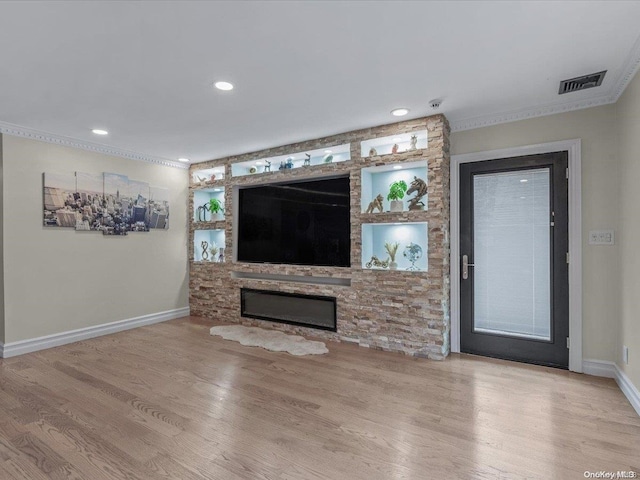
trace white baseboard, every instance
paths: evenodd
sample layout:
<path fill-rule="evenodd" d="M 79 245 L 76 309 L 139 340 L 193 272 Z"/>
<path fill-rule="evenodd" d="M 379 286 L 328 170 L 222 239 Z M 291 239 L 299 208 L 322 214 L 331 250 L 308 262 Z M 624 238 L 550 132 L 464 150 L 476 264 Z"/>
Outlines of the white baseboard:
<path fill-rule="evenodd" d="M 610 378 L 615 379 L 619 387 L 639 416 L 640 414 L 640 392 L 637 387 L 633 384 L 626 374 L 621 370 L 615 362 L 595 360 L 585 360 L 583 362 L 583 369 L 585 374 Z"/>
<path fill-rule="evenodd" d="M 63 345 L 139 327 L 162 322 L 187 316 L 190 314 L 190 307 L 181 308 L 142 316 L 95 326 L 83 328 L 41 337 L 2 344 L 0 342 L 0 358 L 7 358 Z"/>
<path fill-rule="evenodd" d="M 583 359 L 583 373 L 590 375 L 609 378 L 616 378 L 616 366 L 614 362 L 597 360 L 587 359 Z"/>

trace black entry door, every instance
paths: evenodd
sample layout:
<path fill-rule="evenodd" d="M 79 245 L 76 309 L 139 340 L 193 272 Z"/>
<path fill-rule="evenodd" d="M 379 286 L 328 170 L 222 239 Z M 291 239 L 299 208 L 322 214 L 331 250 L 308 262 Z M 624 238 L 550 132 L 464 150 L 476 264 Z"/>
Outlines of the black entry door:
<path fill-rule="evenodd" d="M 462 352 L 545 365 L 568 368 L 569 305 L 568 288 L 568 207 L 567 152 L 552 153 L 464 164 L 460 168 L 460 306 L 460 339 Z"/>

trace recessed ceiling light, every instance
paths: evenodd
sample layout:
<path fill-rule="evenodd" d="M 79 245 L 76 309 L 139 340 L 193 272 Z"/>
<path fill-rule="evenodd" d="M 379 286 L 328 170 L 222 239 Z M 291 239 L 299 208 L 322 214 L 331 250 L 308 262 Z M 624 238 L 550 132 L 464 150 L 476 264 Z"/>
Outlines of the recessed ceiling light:
<path fill-rule="evenodd" d="M 178 161 L 182 162 L 187 163 L 190 161 L 188 158 L 178 158 Z"/>
<path fill-rule="evenodd" d="M 400 142 L 403 140 L 399 137 L 396 137 L 392 139 L 394 140 L 392 141 L 396 142 Z"/>
<path fill-rule="evenodd" d="M 520 199 L 526 199 L 526 197 L 525 196 L 521 196 Z"/>
<path fill-rule="evenodd" d="M 222 190 L 220 188 L 216 188 L 215 187 L 214 192 L 219 192 Z"/>
<path fill-rule="evenodd" d="M 326 154 L 332 153 L 332 150 L 328 150 L 330 149 L 326 150 L 323 152 Z"/>
<path fill-rule="evenodd" d="M 263 162 L 262 161 L 258 161 L 254 164 L 257 166 L 263 165 Z"/>
<path fill-rule="evenodd" d="M 230 83 L 225 81 L 219 81 L 214 84 L 214 85 L 217 89 L 221 90 L 226 91 L 232 90 L 234 88 L 233 84 Z"/>
<path fill-rule="evenodd" d="M 92 133 L 96 134 L 97 135 L 108 135 L 108 131 L 101 129 L 92 129 Z"/>
<path fill-rule="evenodd" d="M 525 183 L 529 181 L 526 179 L 521 179 L 520 181 L 521 183 Z"/>
<path fill-rule="evenodd" d="M 396 170 L 402 169 L 402 166 L 400 165 L 395 165 L 394 164 L 393 169 Z"/>
<path fill-rule="evenodd" d="M 409 111 L 409 109 L 405 108 L 398 108 L 391 111 L 391 114 L 395 116 L 402 116 L 406 115 Z"/>

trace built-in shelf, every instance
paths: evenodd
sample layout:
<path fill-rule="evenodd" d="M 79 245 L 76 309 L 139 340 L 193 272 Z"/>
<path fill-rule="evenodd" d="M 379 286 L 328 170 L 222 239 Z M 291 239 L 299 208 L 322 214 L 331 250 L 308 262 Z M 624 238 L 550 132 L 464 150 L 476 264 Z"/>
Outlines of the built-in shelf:
<path fill-rule="evenodd" d="M 200 229 L 195 230 L 193 235 L 194 239 L 194 261 L 204 261 L 214 263 L 219 261 L 220 252 L 219 251 L 214 258 L 209 250 L 214 244 L 219 249 L 225 249 L 225 231 L 222 229 L 208 229 L 206 230 Z M 203 247 L 202 242 L 207 242 L 207 255 L 203 255 Z"/>
<path fill-rule="evenodd" d="M 199 225 L 205 222 L 216 222 L 224 220 L 224 210 L 216 214 L 212 214 L 209 210 L 204 208 L 206 205 L 208 209 L 208 206 L 211 199 L 216 199 L 224 206 L 224 187 L 214 187 L 212 188 L 208 188 L 198 189 L 193 191 L 193 221 Z"/>
<path fill-rule="evenodd" d="M 405 181 L 409 189 L 415 177 L 427 182 L 427 160 L 418 161 L 361 168 L 361 212 L 366 212 L 370 203 L 380 194 L 383 198 L 382 204 L 384 212 L 390 212 L 390 202 L 386 199 L 392 183 L 400 180 Z M 416 196 L 416 193 L 411 193 L 402 199 L 404 211 L 408 210 L 410 200 Z M 426 211 L 427 199 L 426 194 L 421 200 Z M 375 214 L 379 212 L 379 209 L 374 209 Z"/>
<path fill-rule="evenodd" d="M 381 262 L 386 260 L 390 257 L 385 248 L 385 243 L 391 244 L 395 243 L 399 244 L 395 259 L 398 271 L 427 271 L 428 267 L 427 255 L 428 241 L 428 224 L 424 222 L 407 222 L 403 223 L 362 223 L 362 269 L 390 270 L 386 268 L 372 266 L 368 267 L 367 264 L 375 255 Z M 418 245 L 421 254 L 412 267 L 410 256 L 409 247 Z"/>
<path fill-rule="evenodd" d="M 378 156 L 392 154 L 394 145 L 398 145 L 396 153 L 400 153 L 413 150 L 426 149 L 428 143 L 427 130 L 418 131 L 382 137 L 366 140 L 361 142 L 361 156 L 364 157 Z M 416 139 L 415 149 L 411 145 L 411 139 L 414 135 Z M 372 147 L 375 151 L 375 153 L 371 151 Z"/>
<path fill-rule="evenodd" d="M 231 274 L 231 278 L 238 279 L 245 279 L 266 280 L 284 282 L 324 285 L 347 286 L 351 286 L 351 278 L 343 278 L 319 276 L 296 275 L 282 274 L 270 274 L 249 272 L 233 271 Z"/>
<path fill-rule="evenodd" d="M 192 173 L 192 183 L 194 187 L 205 187 L 203 188 L 213 187 L 219 185 L 223 185 L 223 181 L 225 176 L 225 169 L 224 165 L 214 167 L 210 167 L 205 169 L 195 170 Z"/>
<path fill-rule="evenodd" d="M 217 220 L 219 221 L 196 222 L 194 222 L 193 226 L 195 230 L 225 230 L 225 220 Z"/>
<path fill-rule="evenodd" d="M 329 163 L 337 163 L 346 161 L 351 159 L 350 150 L 350 144 L 339 145 L 310 150 L 247 161 L 232 164 L 231 168 L 233 177 L 277 172 L 280 170 L 303 168 L 308 168 Z"/>

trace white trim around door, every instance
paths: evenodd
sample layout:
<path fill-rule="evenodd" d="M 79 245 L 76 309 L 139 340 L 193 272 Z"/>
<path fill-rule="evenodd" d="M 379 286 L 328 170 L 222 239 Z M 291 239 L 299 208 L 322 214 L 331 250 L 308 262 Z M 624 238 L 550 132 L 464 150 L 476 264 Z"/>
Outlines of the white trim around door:
<path fill-rule="evenodd" d="M 582 229 L 581 206 L 581 139 L 575 139 L 548 143 L 457 155 L 453 155 L 451 159 L 450 183 L 451 225 L 451 336 L 451 352 L 460 352 L 460 265 L 459 236 L 459 165 L 466 163 L 546 153 L 562 151 L 568 151 L 569 177 L 569 326 L 570 335 L 569 370 L 582 373 L 583 369 L 582 360 Z"/>

